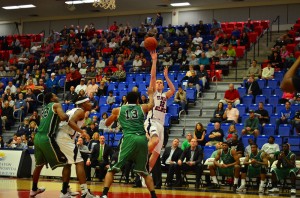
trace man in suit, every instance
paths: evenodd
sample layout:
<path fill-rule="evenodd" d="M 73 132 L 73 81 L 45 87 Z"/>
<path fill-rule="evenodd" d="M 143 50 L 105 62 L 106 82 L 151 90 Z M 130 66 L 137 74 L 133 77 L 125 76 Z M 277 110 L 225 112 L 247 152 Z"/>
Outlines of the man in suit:
<path fill-rule="evenodd" d="M 250 78 L 249 76 L 248 80 L 245 85 L 247 92 L 247 94 L 252 95 L 253 95 L 254 98 L 257 97 L 255 96 L 260 94 L 260 89 L 259 85 L 257 81 L 255 81 L 254 76 L 255 75 L 250 75 Z"/>
<path fill-rule="evenodd" d="M 171 187 L 172 185 L 172 183 L 174 172 L 172 174 L 171 170 L 175 170 L 174 167 L 177 163 L 182 153 L 182 151 L 180 147 L 179 146 L 179 139 L 177 138 L 175 138 L 172 143 L 172 146 L 166 148 L 161 159 L 161 164 L 162 171 L 167 172 L 167 177 L 166 179 L 167 187 Z"/>
<path fill-rule="evenodd" d="M 199 188 L 200 184 L 200 180 L 203 170 L 202 159 L 203 161 L 203 152 L 201 148 L 197 146 L 197 139 L 193 138 L 190 143 L 190 147 L 186 148 L 181 155 L 179 160 L 175 167 L 176 181 L 175 187 L 176 185 L 177 187 L 181 186 L 181 171 L 185 172 L 192 171 L 196 173 L 196 179 L 195 188 Z"/>
<path fill-rule="evenodd" d="M 100 167 L 96 169 L 96 177 L 98 177 L 100 181 L 102 181 L 106 174 L 107 170 L 109 167 L 111 156 L 112 158 L 113 151 L 111 147 L 109 145 L 105 144 L 105 137 L 100 135 L 99 140 L 100 143 L 95 145 L 91 153 L 91 157 L 87 160 L 86 164 L 87 166 L 96 167 Z"/>

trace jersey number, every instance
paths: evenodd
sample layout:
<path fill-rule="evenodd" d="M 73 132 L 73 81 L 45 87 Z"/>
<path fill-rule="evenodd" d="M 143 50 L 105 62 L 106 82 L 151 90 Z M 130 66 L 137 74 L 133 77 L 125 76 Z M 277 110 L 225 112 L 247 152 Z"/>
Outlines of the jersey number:
<path fill-rule="evenodd" d="M 138 117 L 138 111 L 136 110 L 130 110 L 132 111 L 127 110 L 125 111 L 126 115 L 126 119 L 128 120 L 133 119 L 137 119 Z"/>

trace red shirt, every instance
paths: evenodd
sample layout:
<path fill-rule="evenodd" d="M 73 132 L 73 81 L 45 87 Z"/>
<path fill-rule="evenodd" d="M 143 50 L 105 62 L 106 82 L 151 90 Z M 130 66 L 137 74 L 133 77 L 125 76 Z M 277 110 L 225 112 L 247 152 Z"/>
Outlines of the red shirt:
<path fill-rule="evenodd" d="M 73 74 L 71 71 L 70 80 L 72 81 L 81 79 L 82 77 L 78 70 L 75 70 Z"/>
<path fill-rule="evenodd" d="M 236 98 L 240 98 L 239 93 L 235 88 L 234 90 L 230 91 L 231 90 L 227 90 L 226 89 L 224 98 L 230 100 L 235 100 Z"/>

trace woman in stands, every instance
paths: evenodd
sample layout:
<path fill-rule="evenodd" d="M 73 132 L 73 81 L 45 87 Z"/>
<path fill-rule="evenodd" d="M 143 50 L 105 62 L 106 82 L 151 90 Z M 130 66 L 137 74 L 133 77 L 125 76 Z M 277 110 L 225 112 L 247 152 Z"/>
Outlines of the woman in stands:
<path fill-rule="evenodd" d="M 194 138 L 197 139 L 198 145 L 204 146 L 205 145 L 205 141 L 206 129 L 203 127 L 202 122 L 201 124 L 200 122 L 196 124 L 194 132 Z"/>
<path fill-rule="evenodd" d="M 219 102 L 217 107 L 214 112 L 213 117 L 213 118 L 209 121 L 213 123 L 218 122 L 222 122 L 223 120 L 224 108 L 224 104 L 221 102 Z"/>
<path fill-rule="evenodd" d="M 228 130 L 226 140 L 229 141 L 231 140 L 233 134 L 237 134 L 237 132 L 236 128 L 234 124 L 230 125 L 230 126 Z"/>

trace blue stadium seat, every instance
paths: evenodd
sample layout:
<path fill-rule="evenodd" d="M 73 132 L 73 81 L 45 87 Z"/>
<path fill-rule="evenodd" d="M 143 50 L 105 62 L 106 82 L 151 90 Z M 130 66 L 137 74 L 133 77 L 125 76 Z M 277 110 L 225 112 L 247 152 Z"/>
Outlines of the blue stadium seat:
<path fill-rule="evenodd" d="M 107 102 L 107 96 L 100 96 L 99 101 L 99 106 L 103 105 L 101 104 L 106 104 Z"/>
<path fill-rule="evenodd" d="M 250 118 L 249 117 L 249 113 L 246 113 L 242 115 L 241 118 L 241 122 L 244 123 L 245 123 L 246 119 Z"/>
<path fill-rule="evenodd" d="M 276 142 L 280 147 L 282 144 L 282 137 L 280 135 L 276 135 L 275 137 L 274 135 L 275 140 L 275 144 Z"/>
<path fill-rule="evenodd" d="M 151 78 L 151 74 L 145 74 L 145 81 L 150 83 Z"/>
<path fill-rule="evenodd" d="M 274 90 L 274 94 L 277 95 L 281 98 L 283 94 L 283 91 L 279 88 L 275 88 Z"/>
<path fill-rule="evenodd" d="M 272 96 L 272 91 L 273 89 L 269 87 L 264 87 L 262 90 L 262 95 L 266 96 L 267 99 L 270 98 L 271 94 Z"/>
<path fill-rule="evenodd" d="M 110 135 L 113 135 L 108 132 L 104 132 L 103 135 L 105 138 L 105 143 L 109 145 L 110 145 L 111 141 Z"/>
<path fill-rule="evenodd" d="M 125 95 L 126 96 L 127 96 L 128 90 L 129 89 L 123 89 L 121 90 L 120 90 L 118 95 L 121 97 Z M 130 89 L 130 91 L 131 91 L 131 90 Z"/>
<path fill-rule="evenodd" d="M 253 102 L 253 95 L 246 95 L 244 96 L 243 97 L 243 104 L 247 106 L 248 108 Z"/>
<path fill-rule="evenodd" d="M 100 116 L 101 115 L 104 113 L 109 111 L 110 109 L 110 105 L 106 104 L 102 104 L 99 109 Z"/>
<path fill-rule="evenodd" d="M 97 116 L 98 120 L 100 120 L 101 116 L 101 114 L 99 113 L 90 113 L 89 118 L 91 118 L 92 120 L 93 116 Z"/>
<path fill-rule="evenodd" d="M 252 104 L 249 106 L 249 110 L 254 110 L 254 111 L 258 110 L 258 104 Z"/>
<path fill-rule="evenodd" d="M 132 88 L 137 86 L 136 82 L 131 82 L 129 83 L 128 84 L 128 88 L 127 89 L 128 91 L 132 91 Z M 124 89 L 123 88 L 123 90 L 124 90 Z"/>
<path fill-rule="evenodd" d="M 119 94 L 119 90 L 115 88 L 113 90 L 109 90 L 113 92 L 113 96 L 118 96 Z"/>
<path fill-rule="evenodd" d="M 191 103 L 195 103 L 197 98 L 197 92 L 196 88 L 187 88 L 186 91 L 186 97 L 188 102 Z"/>
<path fill-rule="evenodd" d="M 278 130 L 278 135 L 283 136 L 290 136 L 292 127 L 291 126 L 290 124 L 280 124 Z"/>
<path fill-rule="evenodd" d="M 239 137 L 241 137 L 242 131 L 244 128 L 244 124 L 242 123 L 236 123 L 235 126 L 238 133 Z"/>
<path fill-rule="evenodd" d="M 111 138 L 112 141 L 111 146 L 114 148 L 118 147 L 120 140 L 122 139 L 123 133 L 119 132 L 120 133 L 115 133 L 113 137 L 114 138 Z"/>
<path fill-rule="evenodd" d="M 285 109 L 285 104 L 278 104 L 276 107 L 276 113 L 278 113 L 278 115 L 281 111 L 281 110 Z"/>
<path fill-rule="evenodd" d="M 279 117 L 279 114 L 275 113 L 277 114 L 271 114 L 270 119 L 270 124 L 272 124 L 276 126 L 276 121 Z"/>
<path fill-rule="evenodd" d="M 266 86 L 266 80 L 262 79 L 258 79 L 257 81 L 261 90 L 262 89 Z"/>
<path fill-rule="evenodd" d="M 145 80 L 144 76 L 145 78 L 145 75 L 141 73 L 139 73 L 135 75 L 135 81 L 138 85 L 140 81 L 141 82 Z"/>
<path fill-rule="evenodd" d="M 181 80 L 185 77 L 186 73 L 178 73 L 177 78 L 178 81 L 181 82 Z"/>
<path fill-rule="evenodd" d="M 137 83 L 139 90 L 146 89 L 147 89 L 148 85 L 148 82 L 144 81 L 139 82 Z"/>
<path fill-rule="evenodd" d="M 268 111 L 269 115 L 272 115 L 274 110 L 274 109 L 273 105 L 269 104 L 265 104 L 264 107 L 264 109 Z"/>
<path fill-rule="evenodd" d="M 244 147 L 248 146 L 248 139 L 250 139 L 250 138 L 254 140 L 255 140 L 254 135 L 246 135 L 242 136 L 242 141 L 244 145 Z"/>
<path fill-rule="evenodd" d="M 216 149 L 216 147 L 214 146 L 205 146 L 203 147 L 204 159 L 203 157 L 204 162 L 209 158 L 210 158 L 212 154 Z"/>
<path fill-rule="evenodd" d="M 148 96 L 147 91 L 149 90 L 145 89 L 140 89 L 142 90 L 139 90 L 141 94 L 141 97 L 143 95 Z"/>
<path fill-rule="evenodd" d="M 127 88 L 128 83 L 126 82 L 120 82 L 118 85 L 118 90 L 119 90 Z"/>
<path fill-rule="evenodd" d="M 268 142 L 268 140 L 269 136 L 263 135 L 259 135 L 256 139 L 256 143 L 258 146 L 260 150 L 264 144 Z"/>
<path fill-rule="evenodd" d="M 169 72 L 169 77 L 172 82 L 177 78 L 177 76 L 175 72 Z"/>
<path fill-rule="evenodd" d="M 164 80 L 164 74 L 162 73 L 157 73 L 156 78 L 156 79 L 160 79 Z"/>
<path fill-rule="evenodd" d="M 262 95 L 257 95 L 255 99 L 255 103 L 257 104 L 261 102 L 265 104 L 266 102 L 266 96 Z"/>
<path fill-rule="evenodd" d="M 118 103 L 116 103 L 112 105 L 111 108 L 112 109 L 120 107 L 120 104 Z"/>
<path fill-rule="evenodd" d="M 271 79 L 269 80 L 268 81 L 268 87 L 272 87 L 270 88 L 274 89 L 278 87 L 278 80 L 276 79 Z"/>
<path fill-rule="evenodd" d="M 135 81 L 135 74 L 131 73 L 127 73 L 126 76 L 126 82 L 131 83 Z"/>
<path fill-rule="evenodd" d="M 71 103 L 68 105 L 68 110 L 73 110 L 71 109 L 75 108 L 75 104 Z"/>
<path fill-rule="evenodd" d="M 283 79 L 284 73 L 283 71 L 277 71 L 279 72 L 274 72 L 274 79 L 279 80 L 277 81 L 281 81 Z"/>
<path fill-rule="evenodd" d="M 263 127 L 263 134 L 266 135 L 270 136 L 274 136 L 275 134 L 276 125 L 272 124 L 265 124 Z"/>
<path fill-rule="evenodd" d="M 271 95 L 269 98 L 269 104 L 272 104 L 274 107 L 277 106 L 277 105 L 279 101 L 279 96 L 277 95 Z"/>
<path fill-rule="evenodd" d="M 290 145 L 290 150 L 293 152 L 299 152 L 300 150 L 299 146 L 300 144 L 300 138 L 299 136 L 296 136 L 292 137 L 288 137 L 288 142 Z"/>
<path fill-rule="evenodd" d="M 239 111 L 239 115 L 242 115 L 246 113 L 247 106 L 244 104 L 237 104 L 236 107 Z"/>
<path fill-rule="evenodd" d="M 245 87 L 238 87 L 237 89 L 241 98 L 245 95 L 246 95 L 246 91 L 247 92 Z"/>
<path fill-rule="evenodd" d="M 213 129 L 214 131 L 214 123 L 208 123 L 207 126 L 206 131 L 207 129 L 207 134 L 208 136 Z"/>
<path fill-rule="evenodd" d="M 165 127 L 169 128 L 171 125 L 171 114 L 167 113 L 165 115 L 164 127 Z"/>
<path fill-rule="evenodd" d="M 222 131 L 223 130 L 224 134 L 224 138 L 225 140 L 228 134 L 228 130 L 231 124 L 232 123 L 222 123 L 221 126 Z"/>
<path fill-rule="evenodd" d="M 300 110 L 300 105 L 298 104 L 293 104 L 292 103 L 291 108 L 296 112 Z"/>
<path fill-rule="evenodd" d="M 108 92 L 117 88 L 118 83 L 114 82 L 110 82 L 107 89 Z"/>
<path fill-rule="evenodd" d="M 178 120 L 179 116 L 179 105 L 177 104 L 173 104 L 175 103 L 168 105 L 167 112 L 171 114 L 171 119 L 174 120 Z"/>
<path fill-rule="evenodd" d="M 68 109 L 68 105 L 64 103 L 60 104 L 62 105 L 62 108 L 65 113 Z"/>

